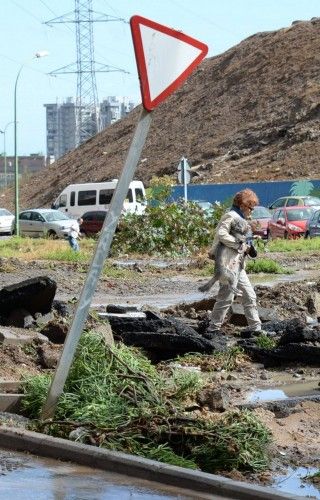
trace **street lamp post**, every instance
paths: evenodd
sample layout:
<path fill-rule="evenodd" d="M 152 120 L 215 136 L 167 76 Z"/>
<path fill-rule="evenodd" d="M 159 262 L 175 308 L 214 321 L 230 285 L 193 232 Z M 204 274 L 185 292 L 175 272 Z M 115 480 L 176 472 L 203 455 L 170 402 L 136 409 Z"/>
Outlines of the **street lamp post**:
<path fill-rule="evenodd" d="M 7 128 L 10 124 L 15 123 L 12 121 L 8 123 L 7 123 L 4 129 L 0 131 L 3 135 L 3 144 L 4 152 L 3 150 L 4 160 L 4 182 L 6 188 L 7 186 L 7 165 L 6 146 L 6 132 Z"/>
<path fill-rule="evenodd" d="M 20 68 L 16 77 L 14 91 L 14 160 L 14 173 L 15 195 L 15 233 L 18 237 L 20 233 L 19 218 L 19 169 L 18 164 L 17 141 L 17 86 L 18 82 L 21 72 L 24 67 L 23 63 Z M 40 51 L 36 53 L 32 59 L 36 58 L 40 58 L 48 55 L 48 51 Z"/>

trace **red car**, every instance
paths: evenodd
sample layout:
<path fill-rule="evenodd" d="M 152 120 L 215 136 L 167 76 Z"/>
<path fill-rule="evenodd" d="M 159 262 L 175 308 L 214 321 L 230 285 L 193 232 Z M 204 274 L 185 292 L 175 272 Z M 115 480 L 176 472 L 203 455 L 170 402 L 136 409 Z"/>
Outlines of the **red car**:
<path fill-rule="evenodd" d="M 307 223 L 312 214 L 315 209 L 303 206 L 293 206 L 291 207 L 282 207 L 274 212 L 268 228 L 268 235 L 272 238 L 278 238 L 295 239 L 305 235 Z"/>
<path fill-rule="evenodd" d="M 268 235 L 268 230 L 269 222 L 272 218 L 272 214 L 271 213 L 266 207 L 262 206 L 256 206 L 253 211 L 251 215 L 251 219 L 258 223 L 256 227 L 253 231 L 253 235 L 259 236 L 264 239 L 267 239 Z"/>
<path fill-rule="evenodd" d="M 82 216 L 83 221 L 80 228 L 81 232 L 82 233 L 87 236 L 91 236 L 96 234 L 100 232 L 102 228 L 107 212 L 106 210 L 102 211 L 92 211 L 84 213 Z"/>

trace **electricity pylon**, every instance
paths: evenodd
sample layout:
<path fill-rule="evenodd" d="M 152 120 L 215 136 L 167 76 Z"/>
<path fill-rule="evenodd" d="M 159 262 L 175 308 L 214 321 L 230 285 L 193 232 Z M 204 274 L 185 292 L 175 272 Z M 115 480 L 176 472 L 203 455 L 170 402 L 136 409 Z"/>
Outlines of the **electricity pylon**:
<path fill-rule="evenodd" d="M 107 22 L 116 21 L 127 22 L 123 19 L 92 11 L 92 0 L 75 0 L 75 9 L 74 11 L 46 22 L 47 25 L 73 23 L 76 27 L 76 41 L 77 61 L 66 66 L 60 68 L 50 73 L 51 75 L 68 74 L 73 73 L 77 74 L 77 93 L 75 110 L 76 112 L 76 146 L 87 140 L 101 130 L 101 126 L 98 95 L 96 81 L 96 73 L 111 72 L 118 72 L 129 73 L 123 69 L 95 62 L 94 54 L 94 46 L 93 23 L 98 22 Z"/>

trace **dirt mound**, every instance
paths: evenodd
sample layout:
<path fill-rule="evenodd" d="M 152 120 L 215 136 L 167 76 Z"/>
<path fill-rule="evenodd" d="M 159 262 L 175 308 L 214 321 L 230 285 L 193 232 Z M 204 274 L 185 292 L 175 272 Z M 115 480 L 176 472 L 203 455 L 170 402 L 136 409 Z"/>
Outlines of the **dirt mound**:
<path fill-rule="evenodd" d="M 310 21 L 296 22 L 290 27 L 271 32 L 259 33 L 245 40 L 221 55 L 205 60 L 179 90 L 153 112 L 153 121 L 136 176 L 147 184 L 152 176 L 175 175 L 180 158 L 186 155 L 198 174 L 192 182 L 238 182 L 283 179 L 319 178 L 318 159 L 320 155 L 320 85 L 319 80 L 320 18 L 314 18 Z M 140 107 L 132 111 L 128 117 L 106 129 L 75 150 L 69 153 L 21 187 L 21 207 L 48 206 L 65 186 L 73 182 L 99 181 L 116 177 L 121 171 L 140 112 Z M 9 189 L 2 203 L 9 208 L 13 208 L 13 194 Z"/>

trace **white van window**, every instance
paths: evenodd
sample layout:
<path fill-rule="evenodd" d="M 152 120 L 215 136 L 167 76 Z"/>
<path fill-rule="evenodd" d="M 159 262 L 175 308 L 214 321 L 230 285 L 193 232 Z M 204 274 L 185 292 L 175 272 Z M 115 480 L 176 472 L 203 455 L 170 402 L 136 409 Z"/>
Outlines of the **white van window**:
<path fill-rule="evenodd" d="M 67 203 L 67 196 L 66 194 L 62 194 L 59 198 L 58 205 L 60 207 L 66 207 Z"/>
<path fill-rule="evenodd" d="M 127 195 L 126 200 L 127 200 L 131 203 L 133 203 L 133 196 L 132 189 L 129 189 Z"/>
<path fill-rule="evenodd" d="M 111 201 L 114 191 L 114 189 L 101 189 L 99 193 L 99 204 L 103 204 L 107 205 L 111 203 Z"/>
<path fill-rule="evenodd" d="M 85 191 L 79 191 L 78 196 L 78 206 L 95 205 L 96 203 L 96 190 L 87 190 Z"/>
<path fill-rule="evenodd" d="M 141 188 L 136 188 L 135 191 L 136 201 L 141 202 L 145 200 L 143 192 Z"/>
<path fill-rule="evenodd" d="M 72 191 L 70 195 L 70 206 L 74 206 L 75 204 L 75 191 Z"/>

